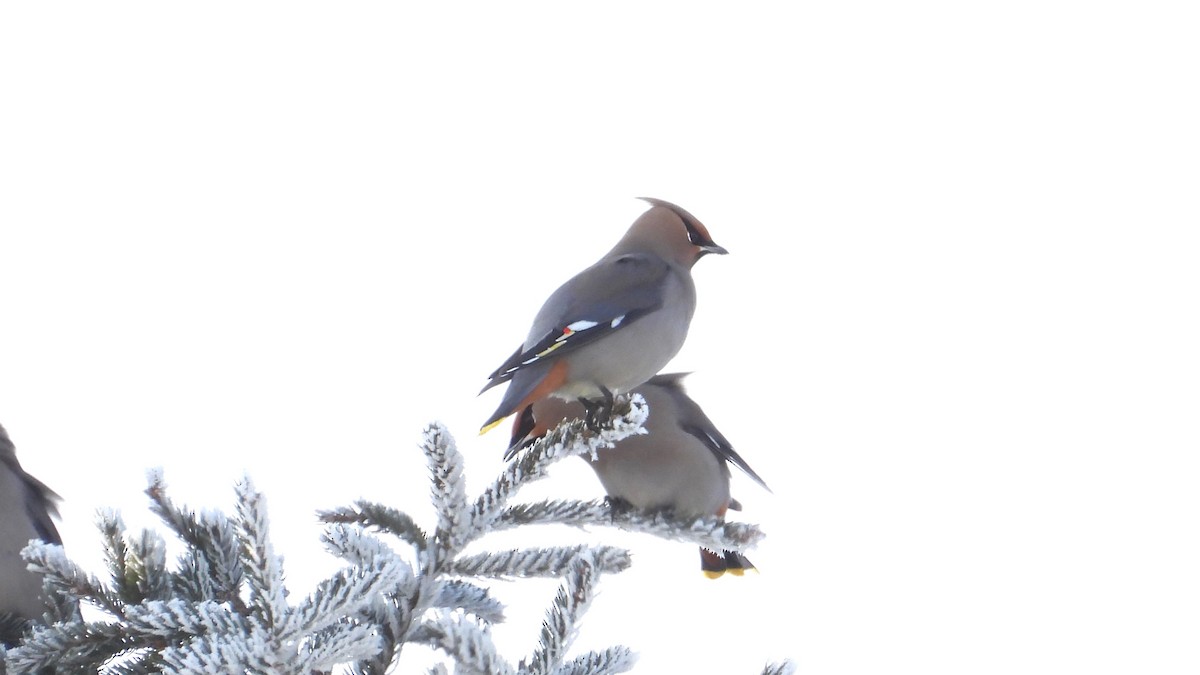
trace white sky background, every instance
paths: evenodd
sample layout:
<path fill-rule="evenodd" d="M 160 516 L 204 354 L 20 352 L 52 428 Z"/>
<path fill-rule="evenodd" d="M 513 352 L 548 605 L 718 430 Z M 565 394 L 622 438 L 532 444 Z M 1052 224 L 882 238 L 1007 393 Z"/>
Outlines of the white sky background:
<path fill-rule="evenodd" d="M 690 390 L 775 493 L 735 476 L 735 494 L 769 538 L 752 556 L 762 575 L 712 582 L 700 577 L 694 547 L 607 532 L 554 534 L 559 543 L 590 537 L 632 547 L 635 567 L 604 582 L 577 646 L 631 645 L 642 654 L 637 672 L 757 672 L 765 660 L 792 656 L 806 673 L 1196 672 L 1200 629 L 1198 228 L 1200 224 L 1200 23 L 1189 3 L 813 3 L 789 6 L 634 5 L 585 9 L 550 3 L 398 8 L 385 4 L 145 3 L 12 4 L 0 10 L 0 411 L 26 468 L 64 495 L 62 531 L 70 554 L 100 571 L 94 509 L 118 506 L 131 526 L 149 525 L 144 469 L 163 466 L 174 498 L 195 507 L 230 508 L 233 482 L 246 472 L 267 495 L 293 593 L 304 594 L 337 564 L 321 552 L 313 511 L 367 496 L 430 520 L 420 429 L 435 418 L 451 426 L 476 487 L 499 471 L 506 432 L 474 436 L 500 394 L 474 395 L 522 338 L 542 301 L 558 284 L 605 253 L 644 208 L 637 195 L 667 198 L 692 211 L 732 255 L 703 259 L 695 269 L 700 303 L 689 340 L 669 369 L 695 371 Z M 554 584 L 502 584 L 511 619 L 496 632 L 512 659 L 530 651 Z M 538 495 L 599 497 L 599 485 L 581 462 L 570 462 L 539 488 Z"/>

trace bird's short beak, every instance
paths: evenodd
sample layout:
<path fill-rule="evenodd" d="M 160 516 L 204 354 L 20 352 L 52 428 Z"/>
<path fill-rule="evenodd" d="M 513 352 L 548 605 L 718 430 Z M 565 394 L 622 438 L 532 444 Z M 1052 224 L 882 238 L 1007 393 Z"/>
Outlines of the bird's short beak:
<path fill-rule="evenodd" d="M 710 253 L 724 255 L 729 253 L 724 247 L 714 244 L 699 247 L 705 253 Z"/>

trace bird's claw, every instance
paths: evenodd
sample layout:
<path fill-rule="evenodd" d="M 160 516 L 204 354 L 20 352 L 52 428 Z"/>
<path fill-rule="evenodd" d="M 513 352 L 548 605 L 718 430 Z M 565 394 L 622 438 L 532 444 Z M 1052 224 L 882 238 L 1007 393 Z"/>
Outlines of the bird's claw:
<path fill-rule="evenodd" d="M 614 403 L 614 397 L 611 391 L 605 387 L 601 387 L 602 398 L 598 400 L 592 400 L 585 398 L 578 399 L 585 409 L 585 426 L 594 433 L 599 433 L 601 427 L 611 421 Z"/>

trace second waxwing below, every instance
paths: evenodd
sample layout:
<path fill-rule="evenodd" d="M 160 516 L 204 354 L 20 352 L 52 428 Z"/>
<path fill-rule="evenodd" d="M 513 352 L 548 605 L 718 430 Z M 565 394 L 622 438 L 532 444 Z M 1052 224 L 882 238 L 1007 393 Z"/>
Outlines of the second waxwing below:
<path fill-rule="evenodd" d="M 649 416 L 645 425 L 646 434 L 627 437 L 612 447 L 598 450 L 595 458 L 584 458 L 595 472 L 607 494 L 642 510 L 668 509 L 681 518 L 708 516 L 723 518 L 728 509 L 740 510 L 740 505 L 731 497 L 729 464 L 733 464 L 766 490 L 765 482 L 736 451 L 701 408 L 685 391 L 682 383 L 685 373 L 659 375 L 632 390 L 644 398 L 649 408 Z M 581 418 L 584 412 L 581 404 L 546 398 L 531 404 L 515 422 L 508 458 L 564 420 Z M 743 556 L 731 551 L 716 553 L 701 549 L 702 569 L 711 577 L 726 571 L 753 567 Z"/>

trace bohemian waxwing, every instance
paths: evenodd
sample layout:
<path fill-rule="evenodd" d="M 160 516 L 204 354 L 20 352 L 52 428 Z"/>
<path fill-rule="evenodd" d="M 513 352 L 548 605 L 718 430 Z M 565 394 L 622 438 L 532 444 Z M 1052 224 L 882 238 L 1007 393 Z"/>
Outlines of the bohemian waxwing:
<path fill-rule="evenodd" d="M 24 619 L 39 619 L 45 610 L 42 598 L 42 582 L 40 576 L 28 570 L 19 552 L 33 539 L 40 539 L 49 543 L 61 544 L 61 539 L 50 517 L 58 513 L 54 501 L 60 497 L 45 485 L 24 471 L 16 458 L 14 446 L 3 426 L 0 426 L 0 611 L 13 614 Z"/>
<path fill-rule="evenodd" d="M 765 489 L 770 489 L 716 428 L 696 402 L 687 395 L 681 382 L 686 373 L 660 374 L 632 391 L 644 397 L 649 407 L 649 416 L 645 425 L 647 434 L 628 437 L 611 448 L 597 450 L 597 459 L 584 457 L 595 471 L 608 495 L 644 510 L 670 509 L 684 518 L 711 515 L 723 518 L 727 509 L 740 510 L 740 505 L 730 495 L 730 463 L 734 464 Z M 585 412 L 580 404 L 546 397 L 527 406 L 515 421 L 512 441 L 507 459 L 564 420 L 579 418 Z M 717 578 L 727 571 L 740 575 L 744 569 L 755 568 L 748 559 L 735 551 L 724 551 L 720 554 L 701 548 L 701 569 L 709 578 Z"/>
<path fill-rule="evenodd" d="M 727 254 L 726 250 L 713 242 L 704 225 L 682 208 L 658 199 L 643 198 L 652 205 L 604 257 L 559 287 L 542 306 L 523 345 L 494 372 L 480 393 L 504 382 L 512 380 L 498 408 L 480 431 L 485 433 L 509 415 L 547 396 L 582 402 L 589 425 L 606 420 L 611 411 L 612 395 L 630 390 L 649 379 L 673 358 L 684 342 L 696 306 L 696 292 L 690 269 L 707 253 Z"/>

